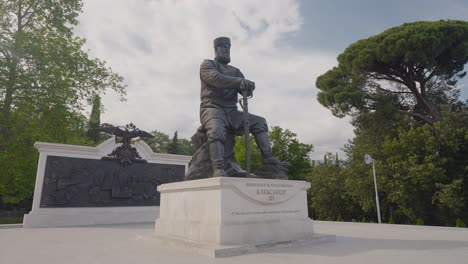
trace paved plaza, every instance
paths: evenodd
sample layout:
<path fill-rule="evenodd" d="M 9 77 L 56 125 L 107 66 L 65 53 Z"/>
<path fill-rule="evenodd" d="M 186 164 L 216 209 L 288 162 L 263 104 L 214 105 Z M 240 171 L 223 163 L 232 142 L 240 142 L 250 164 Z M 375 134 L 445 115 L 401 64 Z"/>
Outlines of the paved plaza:
<path fill-rule="evenodd" d="M 268 250 L 263 252 L 233 257 L 216 259 L 159 245 L 153 238 L 153 224 L 114 225 L 86 227 L 29 229 L 17 228 L 0 228 L 0 263 L 28 264 L 32 263 L 59 264 L 68 263 L 104 264 L 189 263 L 266 263 L 270 264 L 319 263 L 344 263 L 348 264 L 379 263 L 413 263 L 436 264 L 468 263 L 468 229 L 462 228 L 391 225 L 314 221 L 316 233 L 336 234 L 336 242 L 321 243 Z"/>

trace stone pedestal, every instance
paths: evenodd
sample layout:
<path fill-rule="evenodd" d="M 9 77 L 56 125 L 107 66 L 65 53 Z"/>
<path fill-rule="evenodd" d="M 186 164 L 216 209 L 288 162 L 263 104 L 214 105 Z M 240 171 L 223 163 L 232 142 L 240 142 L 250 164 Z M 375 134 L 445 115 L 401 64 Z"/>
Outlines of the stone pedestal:
<path fill-rule="evenodd" d="M 310 186 L 309 182 L 299 181 L 221 177 L 159 185 L 158 190 L 161 194 L 160 215 L 155 224 L 156 237 L 161 241 L 192 249 L 200 253 L 216 257 L 236 255 L 256 251 L 261 249 L 327 239 L 334 239 L 334 236 L 326 236 L 313 233 L 313 221 L 308 216 L 306 191 Z"/>

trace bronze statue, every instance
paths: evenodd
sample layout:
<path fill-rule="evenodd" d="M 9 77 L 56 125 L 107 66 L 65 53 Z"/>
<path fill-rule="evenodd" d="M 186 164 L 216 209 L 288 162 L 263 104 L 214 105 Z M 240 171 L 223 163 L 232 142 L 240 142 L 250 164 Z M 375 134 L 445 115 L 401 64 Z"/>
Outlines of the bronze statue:
<path fill-rule="evenodd" d="M 230 51 L 231 43 L 228 37 L 219 37 L 214 40 L 215 60 L 204 60 L 200 68 L 201 90 L 200 118 L 201 126 L 192 138 L 197 151 L 193 156 L 185 180 L 213 177 L 245 177 L 246 173 L 237 163 L 234 156 L 235 135 L 243 135 L 244 129 L 244 124 L 248 124 L 247 130 L 253 135 L 262 155 L 263 166 L 249 177 L 272 178 L 287 179 L 287 163 L 279 161 L 273 156 L 268 134 L 268 126 L 265 119 L 259 116 L 242 112 L 237 109 L 238 94 L 243 94 L 248 97 L 252 96 L 255 89 L 255 83 L 245 78 L 240 70 L 230 65 Z"/>

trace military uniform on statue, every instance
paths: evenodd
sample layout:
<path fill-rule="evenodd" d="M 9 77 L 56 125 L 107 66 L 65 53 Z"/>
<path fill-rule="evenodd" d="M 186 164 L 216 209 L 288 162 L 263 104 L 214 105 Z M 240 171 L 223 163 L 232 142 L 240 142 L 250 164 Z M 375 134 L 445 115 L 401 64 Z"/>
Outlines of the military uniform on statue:
<path fill-rule="evenodd" d="M 192 138 L 197 151 L 193 157 L 186 175 L 186 180 L 214 177 L 230 176 L 235 177 L 245 177 L 246 173 L 235 160 L 234 151 L 235 135 L 243 135 L 245 129 L 244 124 L 248 123 L 248 129 L 253 136 L 262 156 L 263 166 L 249 177 L 287 179 L 287 169 L 288 163 L 279 161 L 273 156 L 268 134 L 268 126 L 264 118 L 253 114 L 244 115 L 237 107 L 238 95 L 245 93 L 251 98 L 255 89 L 255 83 L 245 78 L 240 70 L 230 65 L 230 51 L 231 43 L 229 38 L 224 37 L 214 39 L 215 60 L 203 60 L 200 69 L 201 91 L 200 118 L 201 126 Z"/>

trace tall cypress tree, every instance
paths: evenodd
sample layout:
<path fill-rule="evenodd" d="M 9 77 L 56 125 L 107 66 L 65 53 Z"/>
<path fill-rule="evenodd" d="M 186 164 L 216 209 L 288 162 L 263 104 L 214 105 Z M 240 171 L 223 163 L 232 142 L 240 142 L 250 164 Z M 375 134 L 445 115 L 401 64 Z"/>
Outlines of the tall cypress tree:
<path fill-rule="evenodd" d="M 89 138 L 95 143 L 99 140 L 99 134 L 98 129 L 100 125 L 101 102 L 101 100 L 100 95 L 96 95 L 93 99 L 92 104 L 93 104 L 91 113 L 88 124 L 88 131 L 87 133 Z"/>
<path fill-rule="evenodd" d="M 178 137 L 178 133 L 179 132 L 175 131 L 174 135 L 171 141 L 171 142 L 168 147 L 168 153 L 171 154 L 179 154 L 179 146 Z"/>

